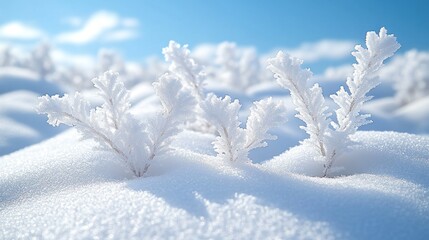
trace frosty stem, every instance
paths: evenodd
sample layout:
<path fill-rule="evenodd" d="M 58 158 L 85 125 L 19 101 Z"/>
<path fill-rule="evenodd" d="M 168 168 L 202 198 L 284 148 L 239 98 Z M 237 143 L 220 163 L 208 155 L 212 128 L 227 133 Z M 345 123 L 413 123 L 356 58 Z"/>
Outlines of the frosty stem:
<path fill-rule="evenodd" d="M 329 108 L 325 105 L 323 95 L 320 87 L 316 84 L 312 88 L 307 87 L 307 83 L 312 74 L 308 69 L 301 69 L 302 60 L 294 58 L 280 51 L 276 57 L 268 60 L 268 67 L 273 73 L 279 84 L 283 87 L 290 90 L 292 98 L 298 112 L 296 116 L 305 122 L 306 126 L 302 127 L 311 137 L 306 141 L 316 147 L 325 161 L 324 166 L 323 177 L 327 176 L 329 171 L 338 155 L 346 150 L 353 143 L 350 139 L 350 135 L 356 132 L 359 127 L 372 121 L 367 120 L 369 115 L 360 113 L 363 103 L 372 98 L 365 95 L 373 88 L 380 84 L 375 75 L 386 59 L 393 55 L 400 46 L 393 35 L 387 35 L 386 28 L 381 28 L 378 35 L 374 32 L 367 32 L 366 39 L 367 50 L 358 44 L 355 48 L 357 50 L 351 54 L 356 57 L 357 63 L 353 65 L 354 69 L 353 78 L 349 77 L 346 81 L 350 94 L 343 87 L 334 95 L 330 96 L 339 107 L 336 111 L 337 123 L 332 122 L 328 117 L 332 114 L 324 112 Z M 335 132 L 328 126 L 333 124 Z"/>

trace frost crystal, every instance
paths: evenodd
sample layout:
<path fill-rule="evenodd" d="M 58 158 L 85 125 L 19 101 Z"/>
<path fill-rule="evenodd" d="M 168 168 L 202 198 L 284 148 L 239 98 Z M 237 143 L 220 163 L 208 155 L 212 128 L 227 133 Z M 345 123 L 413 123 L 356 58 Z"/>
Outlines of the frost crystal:
<path fill-rule="evenodd" d="M 375 32 L 367 32 L 366 39 L 367 50 L 358 44 L 355 48 L 357 50 L 351 54 L 355 56 L 357 63 L 353 64 L 354 70 L 353 77 L 349 77 L 346 82 L 346 83 L 350 92 L 349 94 L 342 86 L 340 89 L 335 95 L 330 96 L 339 107 L 336 112 L 338 123 L 335 127 L 338 131 L 346 132 L 349 135 L 354 133 L 361 126 L 371 122 L 372 121 L 366 119 L 371 115 L 359 113 L 364 102 L 369 101 L 372 97 L 366 95 L 369 91 L 379 85 L 380 81 L 376 75 L 375 75 L 382 65 L 384 60 L 392 56 L 400 46 L 393 35 L 387 35 L 387 31 L 385 28 L 381 28 L 378 36 Z"/>
<path fill-rule="evenodd" d="M 326 113 L 328 108 L 324 101 L 321 88 L 316 83 L 313 87 L 309 88 L 308 81 L 312 76 L 312 72 L 308 69 L 301 69 L 302 60 L 290 56 L 280 51 L 276 57 L 268 60 L 268 69 L 272 71 L 279 84 L 290 91 L 292 99 L 298 113 L 296 116 L 303 121 L 307 125 L 300 127 L 303 129 L 311 136 L 306 142 L 317 148 L 319 153 L 323 156 L 327 156 L 330 150 L 327 144 L 327 138 L 329 130 L 330 113 Z"/>
<path fill-rule="evenodd" d="M 162 103 L 163 111 L 146 126 L 141 125 L 139 121 L 129 113 L 129 95 L 122 82 L 118 81 L 118 73 L 110 71 L 92 80 L 104 102 L 102 106 L 94 109 L 90 109 L 89 103 L 84 100 L 78 92 L 72 96 L 66 94 L 62 98 L 57 95 L 51 97 L 47 96 L 41 96 L 37 111 L 48 115 L 48 122 L 55 127 L 62 123 L 76 128 L 82 135 L 84 139 L 94 139 L 103 150 L 114 152 L 128 166 L 135 176 L 143 176 L 149 168 L 152 160 L 157 156 L 164 154 L 168 149 L 174 135 L 179 132 L 178 126 L 184 122 L 187 115 L 191 113 L 194 105 L 192 95 L 182 90 L 182 85 L 176 80 L 164 76 L 154 85 L 156 92 Z"/>
<path fill-rule="evenodd" d="M 269 129 L 281 124 L 285 121 L 285 109 L 283 105 L 272 100 L 271 98 L 257 102 L 252 106 L 250 115 L 247 121 L 246 129 L 241 128 L 238 118 L 238 114 L 241 106 L 237 99 L 231 102 L 231 98 L 227 96 L 222 99 L 213 94 L 209 94 L 206 100 L 201 105 L 206 117 L 215 128 L 219 135 L 216 139 L 213 144 L 218 156 L 226 161 L 235 162 L 244 162 L 248 161 L 248 154 L 250 150 L 260 147 L 267 147 L 266 140 L 273 140 L 277 137 L 267 133 Z"/>
<path fill-rule="evenodd" d="M 163 48 L 162 52 L 164 55 L 166 61 L 170 63 L 169 71 L 175 75 L 192 89 L 194 95 L 199 101 L 205 98 L 203 88 L 205 77 L 202 66 L 196 63 L 194 59 L 190 57 L 190 50 L 188 49 L 188 45 L 181 46 L 177 43 L 173 41 L 170 41 L 168 47 Z"/>
<path fill-rule="evenodd" d="M 286 121 L 286 108 L 282 103 L 274 101 L 272 98 L 268 98 L 254 103 L 254 104 L 250 109 L 250 114 L 247 120 L 246 125 L 246 140 L 245 147 L 249 150 L 260 147 L 266 147 L 267 145 L 266 140 L 276 140 L 277 137 L 268 133 L 271 128 L 278 126 Z"/>
<path fill-rule="evenodd" d="M 316 84 L 310 88 L 306 84 L 313 74 L 307 69 L 301 69 L 302 61 L 281 52 L 274 58 L 268 60 L 268 67 L 273 73 L 279 84 L 291 92 L 291 96 L 298 112 L 296 116 L 305 122 L 306 126 L 301 127 L 311 136 L 306 142 L 314 146 L 325 160 L 325 165 L 324 176 L 326 176 L 336 157 L 346 149 L 351 143 L 349 136 L 354 133 L 361 126 L 370 122 L 368 119 L 369 114 L 359 114 L 363 103 L 372 98 L 365 95 L 380 83 L 376 75 L 377 72 L 387 58 L 391 57 L 400 46 L 393 35 L 388 35 L 385 28 L 382 27 L 378 35 L 374 32 L 368 32 L 366 38 L 366 49 L 359 45 L 355 46 L 356 51 L 351 54 L 356 57 L 357 63 L 353 65 L 354 69 L 353 77 L 347 79 L 346 83 L 350 92 L 349 94 L 342 86 L 336 94 L 331 96 L 334 102 L 340 107 L 335 111 L 338 123 L 331 122 L 329 118 L 331 114 L 326 112 L 328 108 L 324 102 L 321 88 Z M 334 126 L 334 130 L 328 127 L 330 124 Z"/>
<path fill-rule="evenodd" d="M 189 115 L 192 114 L 196 104 L 195 100 L 187 91 L 183 91 L 181 83 L 176 79 L 170 75 L 162 75 L 159 81 L 153 84 L 156 92 L 161 101 L 163 108 L 162 112 L 158 114 L 155 118 L 152 118 L 147 130 L 150 141 L 149 146 L 151 154 L 150 159 L 158 155 L 163 154 L 169 150 L 169 146 L 175 135 L 181 131 L 179 127 L 181 125 L 185 122 Z"/>

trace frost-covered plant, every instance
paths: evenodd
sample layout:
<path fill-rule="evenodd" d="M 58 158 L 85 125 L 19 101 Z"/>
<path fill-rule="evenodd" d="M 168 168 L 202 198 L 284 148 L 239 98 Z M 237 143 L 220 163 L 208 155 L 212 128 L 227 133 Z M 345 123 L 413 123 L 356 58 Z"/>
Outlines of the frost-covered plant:
<path fill-rule="evenodd" d="M 387 35 L 387 31 L 385 28 L 381 28 L 378 36 L 375 32 L 368 32 L 366 38 L 367 50 L 358 44 L 355 48 L 357 50 L 351 54 L 356 58 L 357 63 L 353 65 L 354 71 L 353 76 L 348 78 L 346 82 L 349 92 L 347 92 L 342 86 L 337 93 L 330 96 L 339 107 L 336 111 L 337 121 L 338 123 L 333 126 L 337 131 L 344 132 L 348 135 L 355 133 L 360 126 L 370 123 L 372 122 L 366 118 L 371 116 L 368 114 L 360 114 L 360 111 L 364 103 L 373 97 L 367 95 L 368 92 L 380 84 L 380 80 L 376 74 L 386 59 L 392 56 L 400 47 L 393 35 Z"/>
<path fill-rule="evenodd" d="M 119 54 L 112 50 L 106 49 L 100 49 L 98 53 L 97 72 L 99 73 L 103 73 L 110 70 L 117 72 L 118 72 L 122 75 L 126 74 L 124 62 L 119 55 Z"/>
<path fill-rule="evenodd" d="M 216 62 L 220 67 L 220 68 L 216 77 L 221 80 L 227 84 L 231 87 L 236 89 L 240 89 L 241 85 L 240 80 L 240 74 L 238 56 L 238 51 L 237 47 L 235 43 L 227 42 L 222 42 L 218 47 L 216 53 L 217 57 Z"/>
<path fill-rule="evenodd" d="M 148 144 L 150 152 L 149 160 L 152 160 L 156 156 L 163 154 L 169 150 L 169 146 L 175 135 L 181 131 L 180 127 L 189 117 L 193 115 L 196 104 L 194 97 L 187 91 L 183 89 L 183 85 L 174 76 L 167 74 L 160 76 L 160 81 L 153 84 L 157 95 L 160 98 L 162 106 L 162 111 L 156 116 L 149 121 L 147 130 L 150 142 Z"/>
<path fill-rule="evenodd" d="M 216 71 L 215 78 L 222 81 L 230 86 L 235 89 L 243 90 L 256 83 L 260 81 L 259 77 L 260 73 L 260 66 L 259 59 L 256 53 L 256 50 L 252 48 L 239 48 L 235 43 L 227 42 L 223 42 L 217 47 L 216 56 L 216 62 L 219 67 L 220 68 Z"/>
<path fill-rule="evenodd" d="M 388 35 L 385 28 L 382 27 L 378 35 L 374 32 L 368 32 L 366 38 L 366 49 L 359 45 L 355 46 L 356 51 L 351 54 L 356 57 L 357 63 L 353 65 L 354 69 L 353 77 L 349 77 L 346 82 L 349 92 L 342 87 L 335 95 L 330 96 L 339 107 L 336 111 L 337 123 L 331 121 L 329 118 L 331 114 L 327 112 L 328 108 L 324 102 L 321 88 L 316 84 L 312 87 L 307 86 L 312 74 L 309 69 L 301 69 L 302 61 L 281 52 L 274 58 L 268 60 L 268 67 L 273 73 L 279 84 L 291 92 L 291 96 L 298 112 L 297 117 L 304 121 L 307 126 L 301 127 L 311 136 L 305 142 L 315 147 L 324 159 L 324 171 L 323 176 L 327 176 L 329 170 L 336 158 L 351 145 L 350 135 L 356 132 L 359 127 L 370 122 L 368 119 L 369 115 L 360 113 L 363 103 L 371 99 L 367 94 L 371 89 L 377 86 L 380 82 L 376 75 L 377 72 L 387 58 L 391 57 L 400 46 L 393 35 Z M 328 126 L 333 125 L 333 130 Z"/>
<path fill-rule="evenodd" d="M 128 166 L 135 176 L 139 177 L 144 175 L 150 167 L 152 160 L 169 150 L 169 145 L 175 135 L 179 130 L 179 124 L 184 122 L 187 115 L 192 113 L 193 99 L 186 91 L 182 91 L 182 85 L 176 80 L 167 76 L 162 77 L 154 86 L 157 94 L 161 101 L 163 108 L 162 112 L 154 118 L 150 120 L 148 124 L 143 125 L 134 117 L 130 113 L 129 93 L 118 78 L 118 73 L 108 71 L 101 76 L 92 80 L 104 102 L 102 106 L 91 109 L 89 103 L 78 93 L 61 97 L 57 95 L 51 97 L 46 95 L 41 98 L 37 109 L 39 113 L 47 114 L 49 123 L 54 126 L 62 124 L 75 127 L 82 135 L 83 139 L 92 139 L 96 141 L 101 149 L 115 154 Z"/>
<path fill-rule="evenodd" d="M 90 71 L 86 71 L 81 68 L 76 68 L 75 66 L 71 66 L 66 68 L 58 68 L 50 77 L 53 81 L 59 83 L 62 88 L 67 92 L 76 91 L 81 91 L 92 88 L 93 84 L 89 79 Z"/>
<path fill-rule="evenodd" d="M 4 46 L 0 51 L 0 67 L 12 66 L 13 65 L 13 61 L 12 48 L 9 46 Z"/>
<path fill-rule="evenodd" d="M 242 85 L 245 89 L 251 86 L 256 84 L 261 81 L 260 65 L 260 61 L 257 54 L 256 50 L 253 48 L 243 48 L 239 64 L 240 74 Z"/>
<path fill-rule="evenodd" d="M 304 62 L 280 51 L 276 57 L 268 60 L 268 68 L 276 75 L 274 75 L 280 85 L 290 91 L 292 99 L 298 113 L 296 116 L 303 121 L 307 125 L 300 127 L 303 129 L 309 134 L 310 138 L 305 142 L 315 147 L 322 156 L 328 156 L 332 154 L 328 144 L 327 145 L 329 134 L 330 114 L 326 112 L 328 109 L 325 103 L 320 86 L 316 83 L 311 89 L 308 85 L 308 81 L 312 76 L 312 72 L 308 69 L 302 69 L 300 65 Z"/>
<path fill-rule="evenodd" d="M 47 75 L 55 71 L 55 67 L 51 57 L 51 45 L 45 42 L 43 42 L 38 45 L 35 48 L 31 54 L 31 68 L 37 72 L 39 74 L 40 78 L 45 79 Z"/>
<path fill-rule="evenodd" d="M 395 57 L 390 63 L 386 65 L 382 72 L 383 73 L 382 77 L 387 80 L 393 80 L 396 93 L 395 97 L 400 105 L 405 105 L 422 98 L 429 96 L 429 52 L 425 51 L 418 51 L 413 49 L 400 56 Z"/>
<path fill-rule="evenodd" d="M 176 76 L 193 91 L 192 92 L 199 102 L 205 99 L 203 85 L 204 87 L 205 74 L 203 71 L 203 67 L 196 62 L 190 55 L 190 50 L 188 49 L 188 45 L 181 46 L 177 43 L 173 41 L 170 41 L 168 47 L 163 48 L 162 52 L 164 55 L 166 62 L 170 63 L 169 67 L 169 71 Z"/>
<path fill-rule="evenodd" d="M 190 89 L 198 104 L 197 106 L 195 119 L 191 119 L 194 121 L 188 123 L 188 128 L 191 129 L 204 132 L 214 132 L 213 126 L 204 118 L 203 113 L 200 106 L 206 97 L 204 90 L 204 87 L 206 76 L 202 66 L 195 61 L 191 56 L 187 45 L 179 46 L 181 45 L 173 41 L 170 41 L 168 47 L 163 48 L 162 52 L 164 55 L 166 62 L 170 63 L 169 68 L 169 72 L 175 76 L 182 81 L 182 83 Z"/>
<path fill-rule="evenodd" d="M 269 134 L 268 130 L 286 121 L 285 112 L 285 107 L 280 103 L 275 101 L 271 98 L 259 101 L 254 103 L 250 110 L 250 114 L 247 120 L 246 129 L 241 128 L 238 116 L 241 105 L 239 104 L 238 100 L 231 101 L 230 97 L 226 96 L 222 99 L 213 94 L 209 94 L 201 106 L 208 121 L 215 127 L 218 134 L 219 135 L 213 143 L 216 152 L 218 157 L 226 161 L 233 162 L 244 162 L 248 161 L 248 154 L 250 150 L 260 147 L 267 146 L 266 140 L 275 140 L 276 136 Z"/>

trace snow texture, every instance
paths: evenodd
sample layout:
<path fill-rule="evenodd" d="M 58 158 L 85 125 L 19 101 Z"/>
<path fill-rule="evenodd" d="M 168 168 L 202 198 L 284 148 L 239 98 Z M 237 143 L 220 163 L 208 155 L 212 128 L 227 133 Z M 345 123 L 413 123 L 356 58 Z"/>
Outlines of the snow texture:
<path fill-rule="evenodd" d="M 33 62 L 32 52 L 21 56 L 15 45 L 0 52 L 0 156 L 0 211 L 0 239 L 287 239 L 428 239 L 429 233 L 429 123 L 429 99 L 424 93 L 427 87 L 426 52 L 415 50 L 393 59 L 382 68 L 380 86 L 372 90 L 373 100 L 358 107 L 358 117 L 369 112 L 374 123 L 362 126 L 348 137 L 353 143 L 348 150 L 338 156 L 328 178 L 320 178 L 325 162 L 320 161 L 320 151 L 308 144 L 295 145 L 308 136 L 298 128 L 303 122 L 295 117 L 297 95 L 290 96 L 274 82 L 271 72 L 259 66 L 266 65 L 266 56 L 257 54 L 253 48 L 224 43 L 217 45 L 198 45 L 191 53 L 187 47 L 171 42 L 165 51 L 172 57 L 167 64 L 156 58 L 150 58 L 143 64 L 123 61 L 115 51 L 101 50 L 98 61 L 84 56 L 65 55 L 56 48 L 41 50 L 38 56 L 47 62 L 45 70 Z M 75 128 L 52 137 L 66 128 L 53 128 L 46 123 L 46 117 L 33 112 L 39 95 L 63 94 L 68 91 L 69 100 L 87 100 L 82 106 L 99 113 L 105 132 L 112 134 L 115 124 L 126 129 L 113 141 L 124 150 L 135 146 L 140 151 L 160 152 L 143 178 L 135 178 L 129 166 L 121 162 L 121 158 L 109 151 L 99 151 L 102 147 L 93 136 L 85 142 Z M 197 114 L 186 111 L 201 111 L 195 105 L 195 92 L 186 73 L 199 75 L 199 86 L 203 88 L 203 103 L 207 92 L 216 94 L 209 98 L 218 117 L 228 116 L 228 122 L 218 121 L 235 131 L 244 156 L 239 165 L 218 157 L 212 143 L 220 139 L 209 131 L 178 131 L 188 127 L 189 116 Z M 353 67 L 335 67 L 318 78 L 320 87 L 307 79 L 300 86 L 303 91 L 308 91 L 306 101 L 318 107 L 308 111 L 319 112 L 323 105 L 335 110 L 339 107 L 331 98 L 322 99 L 321 88 L 326 97 L 335 93 L 344 82 L 337 80 L 363 65 L 359 62 Z M 124 86 L 131 90 L 129 96 L 117 85 L 98 79 L 99 95 L 90 80 L 105 68 L 114 68 L 120 71 Z M 377 48 L 377 42 L 393 43 L 391 37 L 381 30 L 380 34 L 370 33 L 369 42 Z M 295 74 L 310 78 L 309 71 L 299 67 L 301 61 L 287 58 Z M 326 53 L 339 52 L 338 43 L 321 43 Z M 371 56 L 372 46 L 367 49 L 357 49 L 356 55 Z M 316 48 L 303 47 L 310 54 L 321 54 Z M 112 94 L 128 96 L 113 98 L 111 105 L 106 96 Z M 58 58 L 79 64 L 68 66 L 59 62 Z M 343 55 L 353 44 L 349 43 L 340 49 Z M 386 56 L 393 48 L 383 48 L 386 54 L 376 56 Z M 421 135 L 392 132 L 379 132 L 393 130 Z M 82 92 L 80 97 L 73 97 L 76 90 Z M 348 82 L 347 95 L 353 95 Z M 371 73 L 367 78 L 377 84 Z M 307 121 L 324 122 L 323 118 Z M 83 102 L 77 101 L 77 110 Z M 277 139 L 266 144 L 275 135 Z M 355 84 L 353 74 L 350 85 Z M 226 82 L 235 84 L 233 89 Z"/>
<path fill-rule="evenodd" d="M 114 155 L 92 150 L 96 143 L 92 141 L 82 142 L 75 130 L 64 133 L 54 138 L 16 153 L 0 158 L 0 188 L 1 192 L 0 213 L 0 239 L 18 238 L 72 239 L 102 238 L 151 239 L 156 238 L 197 239 L 277 239 L 425 239 L 429 233 L 429 179 L 427 173 L 429 169 L 429 137 L 389 132 L 358 132 L 353 139 L 361 144 L 354 146 L 354 152 L 345 154 L 343 164 L 352 164 L 354 168 L 347 166 L 341 176 L 334 178 L 307 177 L 313 167 L 317 167 L 321 170 L 323 166 L 312 166 L 308 148 L 303 144 L 264 164 L 245 164 L 238 168 L 205 154 L 195 152 L 177 145 L 175 154 L 161 159 L 149 170 L 152 177 L 127 180 L 127 169 L 116 160 Z M 210 139 L 207 134 L 183 132 L 176 143 L 194 149 L 210 149 Z"/>

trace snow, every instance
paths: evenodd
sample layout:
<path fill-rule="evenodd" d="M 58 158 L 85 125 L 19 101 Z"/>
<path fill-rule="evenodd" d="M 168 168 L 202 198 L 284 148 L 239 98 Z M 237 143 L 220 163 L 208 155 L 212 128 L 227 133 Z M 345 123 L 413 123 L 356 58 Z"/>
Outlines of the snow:
<path fill-rule="evenodd" d="M 429 97 L 425 96 L 402 105 L 395 94 L 394 81 L 382 77 L 383 83 L 368 94 L 375 98 L 363 105 L 362 112 L 371 114 L 372 124 L 364 126 L 351 137 L 355 144 L 336 159 L 328 178 L 321 178 L 324 169 L 323 162 L 313 148 L 298 142 L 309 137 L 301 128 L 303 122 L 295 117 L 297 113 L 287 90 L 281 88 L 273 79 L 271 74 L 260 71 L 260 83 L 244 84 L 241 90 L 230 88 L 225 82 L 213 80 L 222 74 L 215 63 L 217 45 L 207 45 L 192 55 L 203 59 L 208 75 L 204 93 L 214 92 L 219 98 L 228 95 L 239 100 L 242 107 L 239 113 L 240 127 L 244 128 L 253 102 L 269 97 L 282 102 L 286 108 L 287 121 L 268 133 L 278 136 L 276 141 L 268 141 L 268 146 L 250 151 L 251 162 L 229 163 L 218 158 L 212 144 L 216 135 L 187 130 L 179 134 L 172 144 L 174 150 L 152 162 L 146 177 L 136 178 L 125 164 L 113 154 L 101 150 L 94 140 L 83 140 L 76 130 L 50 127 L 46 122 L 46 116 L 36 114 L 34 110 L 40 95 L 63 94 L 61 83 L 44 80 L 34 71 L 18 67 L 0 66 L 0 239 L 279 239 L 429 239 Z M 130 90 L 131 113 L 136 119 L 144 121 L 154 116 L 162 106 L 151 83 L 167 69 L 167 64 L 154 60 L 144 69 L 136 63 L 124 79 Z M 345 85 L 345 75 L 353 67 L 349 64 L 329 69 L 314 79 L 321 84 L 328 108 L 336 109 L 335 103 L 327 97 L 337 91 L 340 85 Z M 91 90 L 83 89 L 82 95 L 90 101 L 92 107 L 102 104 L 102 99 Z M 393 78 L 404 62 L 388 62 L 389 77 Z M 236 47 L 242 52 L 247 48 Z"/>
<path fill-rule="evenodd" d="M 429 97 L 425 97 L 425 98 L 420 99 L 406 105 L 402 107 L 395 112 L 395 115 L 401 118 L 404 118 L 410 121 L 412 125 L 416 127 L 418 132 L 428 132 L 429 130 L 429 121 L 428 123 L 429 115 Z"/>
<path fill-rule="evenodd" d="M 46 94 L 56 94 L 62 92 L 59 87 L 54 84 L 44 80 L 40 79 L 37 73 L 30 70 L 16 67 L 0 67 L 0 94 L 18 90 L 26 90 L 35 92 L 41 95 Z"/>
<path fill-rule="evenodd" d="M 155 238 L 194 239 L 208 238 L 213 239 L 344 239 L 423 239 L 428 236 L 429 210 L 429 137 L 389 132 L 358 132 L 353 139 L 360 142 L 337 163 L 348 170 L 333 178 L 308 177 L 312 162 L 304 145 L 298 146 L 275 158 L 262 164 L 229 164 L 215 159 L 210 143 L 213 139 L 207 134 L 183 132 L 175 143 L 177 150 L 174 156 L 170 156 L 153 163 L 148 178 L 132 178 L 126 167 L 111 154 L 93 150 L 95 143 L 91 141 L 80 141 L 76 131 L 69 130 L 53 138 L 15 153 L 0 158 L 0 191 L 2 195 L 0 205 L 0 238 L 86 239 L 95 237 L 105 239 L 151 239 Z"/>
<path fill-rule="evenodd" d="M 49 126 L 46 122 L 45 116 L 37 115 L 34 110 L 40 94 L 24 90 L 18 90 L 16 91 L 12 91 L 4 94 L 0 94 L 0 155 L 6 154 L 38 142 L 54 135 L 64 128 L 55 129 Z"/>
<path fill-rule="evenodd" d="M 363 129 L 370 130 L 368 129 L 384 130 L 423 134 L 427 134 L 429 131 L 429 121 L 428 123 L 429 115 L 429 97 L 422 98 L 405 105 L 400 105 L 395 97 L 385 97 L 369 102 L 364 107 L 364 111 L 372 114 L 373 123 Z"/>

